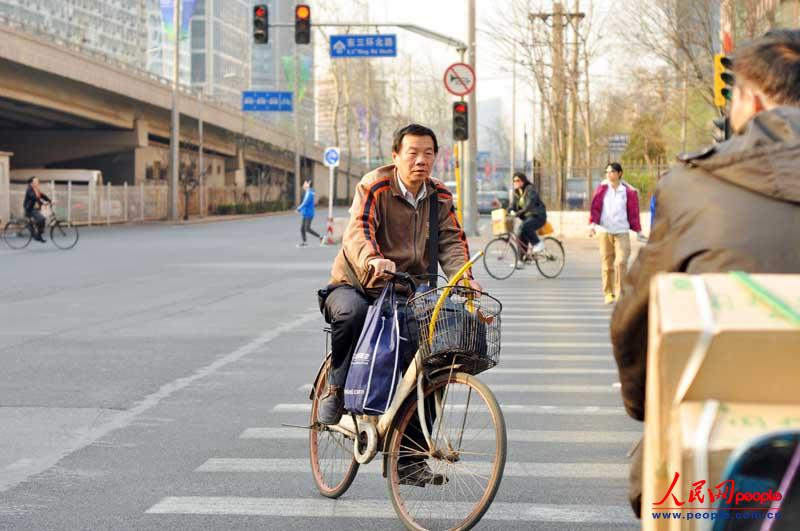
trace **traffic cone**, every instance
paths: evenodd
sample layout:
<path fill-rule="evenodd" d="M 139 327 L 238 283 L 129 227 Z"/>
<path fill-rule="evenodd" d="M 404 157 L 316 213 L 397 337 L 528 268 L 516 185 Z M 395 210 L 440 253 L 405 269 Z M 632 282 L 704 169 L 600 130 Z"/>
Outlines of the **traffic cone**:
<path fill-rule="evenodd" d="M 330 245 L 334 245 L 333 230 L 333 217 L 328 218 L 327 226 L 325 234 L 322 239 L 321 245 L 325 246 Z"/>

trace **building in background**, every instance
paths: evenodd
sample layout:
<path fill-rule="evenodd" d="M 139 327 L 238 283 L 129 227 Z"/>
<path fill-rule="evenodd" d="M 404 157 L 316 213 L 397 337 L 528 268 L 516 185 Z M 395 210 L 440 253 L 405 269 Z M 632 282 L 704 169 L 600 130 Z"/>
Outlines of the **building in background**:
<path fill-rule="evenodd" d="M 248 90 L 251 85 L 251 42 L 252 0 L 183 0 L 184 9 L 191 6 L 193 10 L 190 20 L 191 80 L 192 87 L 205 89 L 205 93 L 237 107 L 241 105 L 241 90 Z"/>
<path fill-rule="evenodd" d="M 147 55 L 149 36 L 147 31 L 148 17 L 147 0 L 0 0 L 0 15 L 19 23 L 28 28 L 34 28 L 67 44 L 80 46 L 81 48 L 142 69 L 147 67 Z"/>

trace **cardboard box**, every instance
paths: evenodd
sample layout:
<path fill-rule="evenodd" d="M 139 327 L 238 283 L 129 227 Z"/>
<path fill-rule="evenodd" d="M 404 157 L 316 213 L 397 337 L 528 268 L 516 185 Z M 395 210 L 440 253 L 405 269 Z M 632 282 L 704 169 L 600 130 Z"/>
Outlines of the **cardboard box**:
<path fill-rule="evenodd" d="M 770 432 L 794 429 L 800 429 L 800 404 L 762 404 L 731 402 L 720 403 L 717 407 L 707 444 L 707 477 L 699 477 L 705 474 L 695 469 L 695 436 L 706 402 L 689 401 L 680 404 L 673 412 L 673 422 L 674 428 L 671 432 L 669 466 L 670 470 L 679 472 L 680 476 L 675 492 L 679 492 L 679 499 L 686 502 L 693 483 L 701 478 L 706 480 L 703 491 L 720 483 L 731 453 L 752 439 Z M 691 522 L 683 522 L 683 527 L 679 527 L 679 522 L 673 522 L 673 528 L 695 530 Z M 708 501 L 691 506 L 708 506 Z"/>
<path fill-rule="evenodd" d="M 754 408 L 770 404 L 800 405 L 798 386 L 800 379 L 800 328 L 755 297 L 753 293 L 729 274 L 700 275 L 708 293 L 713 324 L 713 339 L 697 372 L 691 377 L 684 396 L 676 401 L 680 379 L 704 329 L 700 303 L 691 275 L 668 274 L 655 277 L 651 286 L 645 416 L 645 438 L 643 480 L 643 530 L 667 530 L 670 521 L 655 520 L 649 516 L 652 504 L 662 498 L 674 476 L 670 456 L 681 455 L 681 450 L 670 448 L 686 440 L 677 423 L 681 417 L 688 418 L 695 410 L 688 405 L 681 414 L 679 407 L 682 402 L 703 402 L 710 398 L 725 403 L 750 403 Z M 796 311 L 800 311 L 800 275 L 752 275 L 752 279 L 788 304 Z M 687 426 L 685 437 L 693 436 Z"/>

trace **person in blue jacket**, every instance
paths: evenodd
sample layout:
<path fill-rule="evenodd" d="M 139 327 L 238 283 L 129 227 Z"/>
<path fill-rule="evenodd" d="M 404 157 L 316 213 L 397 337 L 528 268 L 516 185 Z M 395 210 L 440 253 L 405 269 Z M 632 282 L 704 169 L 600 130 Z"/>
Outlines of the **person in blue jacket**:
<path fill-rule="evenodd" d="M 306 232 L 307 232 L 322 240 L 322 236 L 311 228 L 311 223 L 315 214 L 315 194 L 314 190 L 311 186 L 311 180 L 304 181 L 303 187 L 305 194 L 301 203 L 296 210 L 302 215 L 301 228 L 302 241 L 298 245 L 298 247 L 304 247 L 308 245 L 306 239 Z"/>

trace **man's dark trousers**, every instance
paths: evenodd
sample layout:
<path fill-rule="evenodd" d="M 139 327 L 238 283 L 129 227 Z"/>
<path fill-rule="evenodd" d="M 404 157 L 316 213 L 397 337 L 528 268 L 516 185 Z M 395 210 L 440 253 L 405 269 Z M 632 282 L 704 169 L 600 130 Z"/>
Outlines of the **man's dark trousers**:
<path fill-rule="evenodd" d="M 331 324 L 331 344 L 333 356 L 329 384 L 344 387 L 355 345 L 361 333 L 371 300 L 351 286 L 342 285 L 336 287 L 327 297 L 325 304 L 326 320 Z"/>
<path fill-rule="evenodd" d="M 40 211 L 36 210 L 31 210 L 26 212 L 26 216 L 32 219 L 32 221 L 37 231 L 37 235 L 41 235 L 43 233 L 46 222 L 46 218 L 42 215 Z"/>

